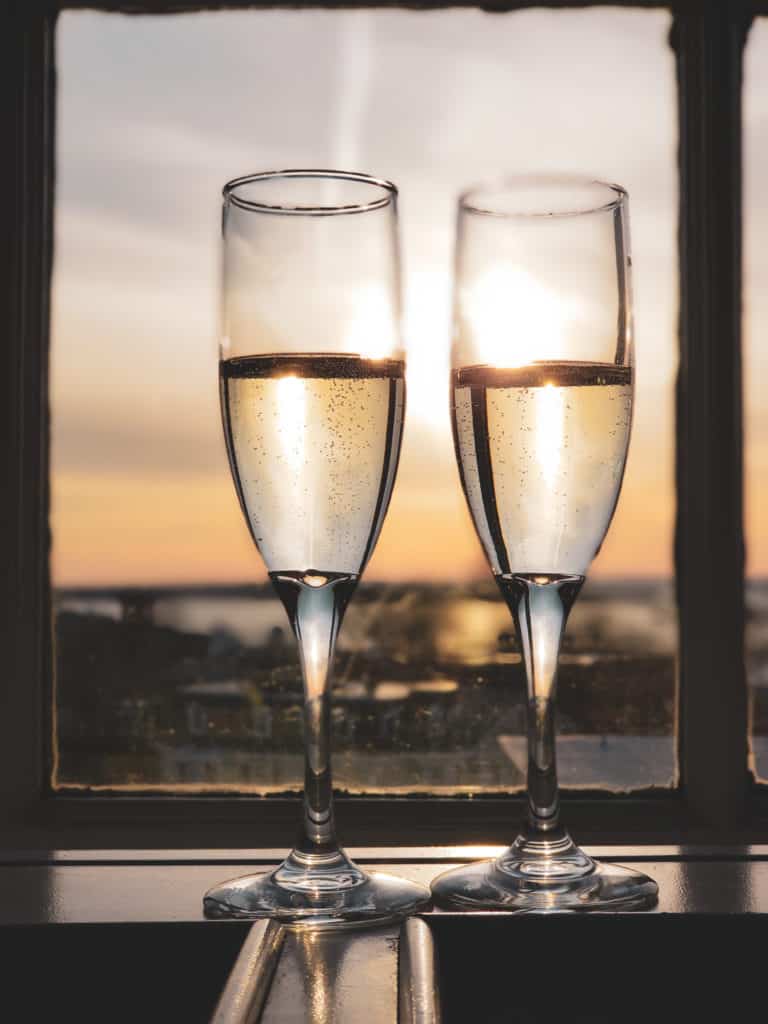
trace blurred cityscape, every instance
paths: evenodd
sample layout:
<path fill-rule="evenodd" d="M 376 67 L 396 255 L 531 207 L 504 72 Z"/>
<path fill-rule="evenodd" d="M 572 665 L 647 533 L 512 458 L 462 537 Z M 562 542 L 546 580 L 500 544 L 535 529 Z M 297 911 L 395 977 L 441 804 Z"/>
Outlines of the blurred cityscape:
<path fill-rule="evenodd" d="M 296 650 L 283 609 L 268 585 L 108 589 L 68 588 L 56 594 L 58 787 L 224 789 L 273 794 L 299 789 L 303 773 L 301 722 L 302 686 Z M 340 639 L 333 688 L 334 770 L 336 788 L 353 793 L 472 793 L 516 790 L 523 784 L 525 764 L 525 680 L 511 618 L 492 581 L 454 586 L 362 584 L 349 608 Z M 563 785 L 623 790 L 673 784 L 675 775 L 674 741 L 676 620 L 672 585 L 669 581 L 592 582 L 587 585 L 573 610 L 563 648 L 559 686 L 559 768 Z M 768 686 L 768 616 L 763 615 L 762 654 L 752 675 Z"/>

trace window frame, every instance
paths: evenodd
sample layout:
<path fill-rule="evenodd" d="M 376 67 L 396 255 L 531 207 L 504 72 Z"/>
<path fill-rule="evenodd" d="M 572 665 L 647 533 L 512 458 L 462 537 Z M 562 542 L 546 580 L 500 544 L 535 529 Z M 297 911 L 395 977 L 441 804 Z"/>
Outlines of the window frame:
<path fill-rule="evenodd" d="M 747 770 L 747 686 L 744 657 L 744 554 L 742 480 L 741 295 L 741 95 L 743 50 L 752 18 L 768 12 L 768 0 L 681 0 L 671 3 L 547 0 L 461 4 L 448 2 L 254 3 L 241 0 L 196 4 L 171 0 L 64 2 L 53 0 L 4 0 L 0 14 L 1 130 L 9 156 L 0 163 L 0 203 L 5 215 L 0 250 L 5 286 L 0 295 L 0 323 L 6 327 L 0 375 L 0 404 L 6 421 L 0 436 L 0 477 L 7 500 L 0 505 L 0 631 L 7 654 L 0 701 L 0 845 L 17 849 L 81 847 L 167 848 L 285 846 L 295 826 L 299 797 L 59 795 L 50 790 L 54 717 L 49 524 L 48 330 L 55 171 L 55 27 L 59 10 L 90 8 L 113 12 L 155 14 L 239 8 L 405 7 L 436 10 L 465 5 L 503 13 L 535 6 L 561 9 L 606 6 L 668 9 L 674 18 L 670 42 L 676 56 L 679 128 L 679 178 L 680 368 L 677 382 L 675 563 L 680 629 L 678 722 L 679 786 L 675 791 L 650 790 L 626 796 L 596 792 L 566 793 L 568 823 L 582 842 L 742 843 L 768 839 L 768 798 Z M 507 841 L 524 806 L 523 796 L 473 798 L 341 798 L 336 805 L 342 833 L 359 845 Z"/>

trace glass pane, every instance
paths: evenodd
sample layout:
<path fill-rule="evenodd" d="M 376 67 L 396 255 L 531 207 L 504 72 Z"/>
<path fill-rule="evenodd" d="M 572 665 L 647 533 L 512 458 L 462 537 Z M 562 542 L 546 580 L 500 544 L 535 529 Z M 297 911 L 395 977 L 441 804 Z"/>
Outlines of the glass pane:
<path fill-rule="evenodd" d="M 768 140 L 765 129 L 768 113 L 768 18 L 758 18 L 751 28 L 745 53 L 743 105 L 744 109 L 744 295 L 743 318 L 744 342 L 745 458 L 745 520 L 747 559 L 746 608 L 747 612 L 746 659 L 750 688 L 751 766 L 759 781 L 768 781 L 768 521 L 765 515 L 765 503 L 768 498 L 768 399 L 762 385 L 768 370 L 768 350 L 764 342 L 764 326 L 768 321 L 768 262 L 764 243 L 768 235 L 768 208 L 765 185 L 768 168 Z"/>
<path fill-rule="evenodd" d="M 393 179 L 402 187 L 409 395 L 405 445 L 394 499 L 373 561 L 343 626 L 335 688 L 335 774 L 338 787 L 356 792 L 486 792 L 519 788 L 524 774 L 523 679 L 516 638 L 472 531 L 454 464 L 447 400 L 451 257 L 455 194 L 468 183 L 509 171 L 560 170 L 595 174 L 624 184 L 631 193 L 638 352 L 638 402 L 630 460 L 617 517 L 570 621 L 561 671 L 560 769 L 565 785 L 629 789 L 673 782 L 676 624 L 671 573 L 673 498 L 673 387 L 676 353 L 676 109 L 668 14 L 659 10 L 528 11 L 498 16 L 467 10 L 427 13 L 381 11 L 223 12 L 157 18 L 65 11 L 58 27 L 59 100 L 52 397 L 54 573 L 57 641 L 57 786 L 220 787 L 277 793 L 301 784 L 300 683 L 294 643 L 241 519 L 224 454 L 216 392 L 219 190 L 224 180 L 248 171 L 295 166 L 360 168 Z"/>

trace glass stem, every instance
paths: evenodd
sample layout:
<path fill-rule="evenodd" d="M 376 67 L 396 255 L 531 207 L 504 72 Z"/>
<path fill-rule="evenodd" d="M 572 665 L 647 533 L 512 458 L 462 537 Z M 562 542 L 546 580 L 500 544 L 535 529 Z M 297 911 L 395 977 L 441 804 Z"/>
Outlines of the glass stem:
<path fill-rule="evenodd" d="M 527 780 L 528 812 L 527 837 L 536 840 L 557 840 L 563 833 L 559 820 L 559 800 L 555 748 L 555 704 L 558 660 L 562 638 L 569 612 L 584 580 L 583 576 L 528 574 L 496 577 L 500 588 L 512 612 L 525 666 L 527 685 L 527 722 L 528 756 Z"/>
<path fill-rule="evenodd" d="M 355 575 L 311 573 L 306 574 L 276 573 L 271 576 L 274 586 L 286 609 L 297 640 L 302 668 L 304 695 L 303 713 L 305 760 L 304 808 L 301 832 L 294 851 L 297 855 L 327 857 L 339 852 L 334 823 L 331 766 L 331 709 L 330 680 L 336 641 L 346 607 L 357 582 Z"/>
<path fill-rule="evenodd" d="M 528 829 L 535 834 L 556 832 L 559 827 L 559 793 L 557 779 L 555 745 L 555 699 L 553 682 L 553 691 L 550 697 L 529 697 L 527 707 L 528 761 L 527 769 Z"/>

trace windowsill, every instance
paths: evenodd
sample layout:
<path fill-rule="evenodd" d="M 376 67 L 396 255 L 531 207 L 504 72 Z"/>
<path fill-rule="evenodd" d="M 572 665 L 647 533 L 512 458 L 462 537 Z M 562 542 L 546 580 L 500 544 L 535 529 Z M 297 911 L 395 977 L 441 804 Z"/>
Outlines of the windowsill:
<path fill-rule="evenodd" d="M 648 912 L 556 916 L 428 912 L 425 916 L 434 942 L 445 1024 L 533 1021 L 548 1024 L 567 1019 L 605 1024 L 619 1016 L 625 1021 L 747 1019 L 762 991 L 765 917 L 768 913 L 768 846 L 736 847 L 587 847 L 590 853 L 625 863 L 636 862 L 660 884 L 660 905 Z M 274 864 L 279 851 L 60 851 L 32 856 L 0 856 L 0 941 L 5 975 L 23 994 L 26 1020 L 71 1019 L 81 1022 L 130 1021 L 208 1024 L 252 925 L 247 921 L 205 921 L 202 912 L 202 892 L 218 881 Z M 260 1023 L 364 1024 L 360 1013 L 340 1012 L 358 999 L 376 1006 L 378 1017 L 365 1012 L 367 1024 L 397 1020 L 398 927 L 348 934 L 328 963 L 317 942 L 303 948 L 299 967 L 288 958 L 275 975 L 280 981 L 273 1001 L 312 1006 L 341 1005 L 338 1016 L 292 1015 L 267 1009 Z M 492 853 L 501 847 L 436 847 L 349 850 L 360 861 L 425 881 L 456 863 Z M 377 993 L 381 990 L 394 1008 L 387 1016 Z"/>
<path fill-rule="evenodd" d="M 202 895 L 214 883 L 276 864 L 281 852 L 274 850 L 198 850 L 128 851 L 53 851 L 46 854 L 4 853 L 0 858 L 0 927 L 19 925 L 76 924 L 204 923 Z M 629 863 L 638 862 L 659 883 L 659 905 L 642 916 L 768 914 L 768 845 L 736 848 L 680 846 L 646 847 L 589 847 L 588 852 L 600 858 Z M 350 848 L 350 853 L 363 864 L 370 864 L 427 883 L 439 873 L 460 862 L 495 855 L 502 847 Z M 439 918 L 465 916 L 433 909 L 429 916 Z"/>

